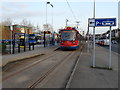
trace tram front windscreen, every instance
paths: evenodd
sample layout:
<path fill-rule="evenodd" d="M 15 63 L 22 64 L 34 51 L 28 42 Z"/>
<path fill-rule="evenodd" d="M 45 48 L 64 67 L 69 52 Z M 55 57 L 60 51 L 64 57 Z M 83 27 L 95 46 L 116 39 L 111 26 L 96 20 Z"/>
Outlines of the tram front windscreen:
<path fill-rule="evenodd" d="M 76 39 L 76 31 L 74 30 L 65 30 L 61 32 L 61 39 L 65 41 L 72 41 Z"/>

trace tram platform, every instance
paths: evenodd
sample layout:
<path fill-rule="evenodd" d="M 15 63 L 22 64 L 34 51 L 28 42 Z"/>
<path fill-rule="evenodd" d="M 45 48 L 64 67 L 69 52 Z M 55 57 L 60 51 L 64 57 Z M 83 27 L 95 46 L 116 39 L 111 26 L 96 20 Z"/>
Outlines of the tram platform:
<path fill-rule="evenodd" d="M 1 60 L 0 63 L 0 67 L 2 67 L 11 62 L 17 61 L 20 60 L 30 58 L 41 55 L 42 54 L 44 54 L 52 51 L 58 48 L 58 45 L 52 46 L 48 46 L 44 48 L 43 44 L 42 46 L 39 45 L 35 45 L 34 50 L 28 51 L 30 50 L 26 50 L 26 52 L 23 51 L 23 50 L 19 53 L 12 54 L 0 55 Z"/>
<path fill-rule="evenodd" d="M 79 58 L 79 61 L 77 65 L 76 70 L 75 70 L 69 85 L 68 84 L 68 88 L 118 88 L 118 58 L 120 58 L 120 54 L 113 52 L 112 53 L 112 70 L 110 70 L 104 69 L 108 67 L 109 54 L 109 50 L 103 47 L 96 45 L 96 68 L 91 68 L 92 64 L 92 45 L 89 46 L 89 50 L 87 45 L 87 43 L 81 54 Z"/>

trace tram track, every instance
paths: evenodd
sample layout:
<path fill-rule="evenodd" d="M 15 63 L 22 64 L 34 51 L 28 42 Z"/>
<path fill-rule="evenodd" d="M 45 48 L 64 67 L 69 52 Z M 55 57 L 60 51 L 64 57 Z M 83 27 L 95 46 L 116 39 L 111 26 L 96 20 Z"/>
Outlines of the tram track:
<path fill-rule="evenodd" d="M 67 55 L 63 58 L 62 59 L 62 60 L 52 67 L 44 74 L 37 80 L 31 85 L 28 87 L 27 86 L 27 90 L 34 90 L 32 89 L 36 88 L 36 86 L 41 84 L 41 87 L 42 86 L 41 82 L 42 83 L 43 80 L 44 81 L 44 79 L 49 78 L 52 76 L 49 74 L 55 73 L 53 71 L 57 70 L 55 71 L 59 70 L 62 65 L 66 63 L 69 59 L 69 58 L 73 57 L 73 54 L 74 56 L 76 52 L 72 51 L 71 53 Z M 75 65 L 73 65 L 73 70 L 71 70 L 71 73 L 69 77 L 68 76 L 68 80 L 65 86 L 66 87 L 68 87 L 68 84 L 70 84 L 70 80 L 74 73 L 72 72 L 74 72 L 76 68 L 76 63 L 77 65 L 79 61 L 78 58 L 79 60 L 79 55 L 78 55 L 75 62 Z M 80 52 L 82 50 L 83 46 L 83 44 L 80 49 Z M 72 74 L 72 75 L 71 76 L 71 74 Z M 44 82 L 43 82 L 43 83 L 44 83 Z"/>
<path fill-rule="evenodd" d="M 48 56 L 37 61 L 33 62 L 33 63 L 28 65 L 21 69 L 9 75 L 2 78 L 2 81 L 4 81 L 22 72 L 33 67 L 38 64 L 39 64 L 44 61 L 45 61 L 54 56 L 60 53 L 61 52 L 56 52 L 52 54 L 51 54 Z"/>
<path fill-rule="evenodd" d="M 11 78 L 10 81 L 12 78 L 10 77 L 13 77 L 14 78 L 13 76 L 17 77 L 20 76 L 19 73 L 22 74 L 31 72 L 29 71 L 31 70 L 35 70 L 33 69 L 38 67 L 40 68 L 39 66 L 43 64 L 44 63 L 47 63 L 47 59 L 49 63 L 48 62 L 49 67 L 47 66 L 46 70 L 44 69 L 45 70 L 40 73 L 42 74 L 38 74 L 37 77 L 34 77 L 36 78 L 29 80 L 32 82 L 27 82 L 25 83 L 27 84 L 22 86 L 28 90 L 32 90 L 38 86 L 40 85 L 44 85 L 47 79 L 50 80 L 47 78 L 51 78 L 51 75 L 56 74 L 53 72 L 59 71 L 59 69 L 63 66 L 68 62 L 69 62 L 74 55 L 78 56 L 78 54 L 75 54 L 78 53 L 78 49 L 77 52 L 75 51 L 69 51 L 71 52 L 67 51 L 59 51 L 59 49 L 57 53 L 55 50 L 55 53 L 51 54 L 48 56 L 37 61 L 32 63 L 32 64 L 29 65 L 24 67 L 25 68 L 20 69 L 14 73 L 10 74 L 7 76 L 3 78 L 3 82 L 5 80 L 9 81 L 9 77 L 10 78 Z M 72 62 L 76 62 L 77 57 L 76 59 Z M 66 76 L 69 78 L 69 75 Z M 58 59 L 57 61 L 54 59 Z M 31 75 L 33 76 L 31 78 L 34 76 L 36 75 Z M 60 56 L 57 58 L 55 57 Z M 72 68 L 74 65 L 73 63 Z M 23 83 L 19 84 L 22 85 L 22 84 Z M 82 48 L 81 46 L 80 49 Z M 41 63 L 42 61 L 43 63 Z M 40 69 L 39 71 L 41 71 Z M 44 61 L 46 62 L 43 62 Z M 66 84 L 66 81 L 65 82 Z"/>
<path fill-rule="evenodd" d="M 66 58 L 70 58 L 75 52 L 73 50 L 72 52 L 68 54 L 63 58 L 61 59 L 63 60 L 61 60 L 56 64 L 53 66 L 44 74 L 37 80 L 31 85 L 28 87 L 27 86 L 27 90 L 32 90 L 39 84 L 48 76 L 50 75 L 48 74 L 51 74 L 56 68 L 57 70 L 57 66 L 58 67 L 62 64 L 68 59 Z"/>

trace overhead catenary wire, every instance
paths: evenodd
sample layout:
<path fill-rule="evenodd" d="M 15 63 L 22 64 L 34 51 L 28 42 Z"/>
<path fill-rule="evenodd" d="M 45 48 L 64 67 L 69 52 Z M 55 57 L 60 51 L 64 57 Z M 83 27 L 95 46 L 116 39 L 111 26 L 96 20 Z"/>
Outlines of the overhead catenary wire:
<path fill-rule="evenodd" d="M 77 21 L 77 19 L 69 3 L 68 0 L 65 1 L 67 2 L 69 9 L 70 7 L 71 13 L 72 13 L 75 20 Z"/>

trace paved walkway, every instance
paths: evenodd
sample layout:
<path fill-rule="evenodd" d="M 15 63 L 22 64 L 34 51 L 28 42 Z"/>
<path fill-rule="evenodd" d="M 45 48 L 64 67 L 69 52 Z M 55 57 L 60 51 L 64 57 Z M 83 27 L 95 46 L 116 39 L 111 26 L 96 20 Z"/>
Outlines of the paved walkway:
<path fill-rule="evenodd" d="M 32 57 L 42 55 L 40 54 L 45 54 L 46 53 L 54 50 L 58 48 L 57 44 L 56 46 L 49 46 L 44 48 L 44 46 L 36 45 L 34 50 L 28 51 L 28 50 L 25 52 L 22 51 L 21 53 L 11 54 L 0 56 L 1 58 L 2 56 L 2 59 L 0 63 L 0 67 L 4 66 L 8 63 L 10 62 L 19 60 Z"/>
<path fill-rule="evenodd" d="M 118 58 L 120 58 L 120 55 L 116 54 L 118 53 L 112 52 L 112 69 L 114 70 L 109 70 L 93 68 L 89 67 L 92 65 L 92 48 L 91 48 L 89 53 L 87 49 L 87 44 L 85 48 L 84 48 L 80 57 L 80 60 L 75 71 L 69 87 L 70 88 L 118 88 Z M 108 59 L 109 55 L 108 50 L 97 45 L 96 46 L 96 66 L 101 67 L 108 67 Z"/>

